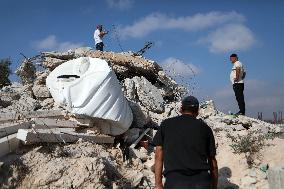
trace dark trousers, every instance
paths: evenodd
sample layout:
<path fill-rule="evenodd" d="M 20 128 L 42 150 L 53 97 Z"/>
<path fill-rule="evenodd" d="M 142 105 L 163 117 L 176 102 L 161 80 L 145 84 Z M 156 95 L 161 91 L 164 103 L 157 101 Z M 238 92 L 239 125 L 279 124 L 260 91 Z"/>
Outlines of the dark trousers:
<path fill-rule="evenodd" d="M 235 83 L 234 85 L 233 83 L 233 88 L 237 102 L 238 102 L 239 110 L 240 113 L 245 114 L 245 107 L 244 92 L 244 83 Z"/>
<path fill-rule="evenodd" d="M 211 179 L 210 174 L 206 171 L 204 171 L 195 175 L 190 176 L 181 174 L 182 173 L 177 173 L 173 172 L 166 175 L 166 181 L 164 187 L 164 189 L 210 189 L 211 181 Z"/>
<path fill-rule="evenodd" d="M 104 45 L 103 42 L 99 42 L 101 43 L 97 43 L 96 46 L 96 50 L 104 51 L 103 50 Z"/>

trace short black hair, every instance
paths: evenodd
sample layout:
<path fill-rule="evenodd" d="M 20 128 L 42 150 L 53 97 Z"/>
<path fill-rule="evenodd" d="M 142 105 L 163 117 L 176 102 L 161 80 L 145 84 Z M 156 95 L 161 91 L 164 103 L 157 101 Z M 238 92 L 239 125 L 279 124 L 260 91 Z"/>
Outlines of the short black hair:
<path fill-rule="evenodd" d="M 236 53 L 235 55 L 234 53 L 229 56 L 231 57 L 236 57 L 237 58 L 238 57 Z"/>
<path fill-rule="evenodd" d="M 192 106 L 186 105 L 182 105 L 181 108 L 182 112 L 187 112 L 194 113 L 194 114 L 198 113 L 199 109 L 199 106 Z"/>

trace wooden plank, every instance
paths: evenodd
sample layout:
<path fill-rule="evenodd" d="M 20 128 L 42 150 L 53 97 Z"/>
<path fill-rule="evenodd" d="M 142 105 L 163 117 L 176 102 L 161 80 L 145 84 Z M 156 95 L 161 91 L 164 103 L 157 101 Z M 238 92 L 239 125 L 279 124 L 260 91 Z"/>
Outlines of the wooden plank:
<path fill-rule="evenodd" d="M 18 132 L 18 129 L 27 129 L 31 128 L 32 123 L 30 122 L 15 122 L 13 123 L 8 123 L 0 124 L 0 138 L 13 134 Z"/>
<path fill-rule="evenodd" d="M 41 128 L 45 129 L 54 128 L 75 128 L 77 127 L 77 123 L 76 121 L 66 120 L 57 119 L 45 118 L 33 118 L 33 123 L 34 121 L 33 127 L 38 129 Z"/>
<path fill-rule="evenodd" d="M 0 157 L 4 156 L 10 153 L 15 151 L 19 146 L 19 140 L 16 138 L 17 134 L 13 134 L 6 137 L 2 138 L 0 138 Z"/>
<path fill-rule="evenodd" d="M 113 143 L 114 141 L 114 137 L 112 137 L 104 135 L 92 135 L 85 133 L 76 133 L 74 129 L 68 128 L 58 128 L 56 129 L 19 129 L 17 136 L 17 138 L 24 142 L 26 144 L 43 143 L 47 142 L 48 143 L 59 143 L 63 142 L 64 143 L 75 142 L 81 138 L 84 140 L 93 142 L 98 143 Z"/>

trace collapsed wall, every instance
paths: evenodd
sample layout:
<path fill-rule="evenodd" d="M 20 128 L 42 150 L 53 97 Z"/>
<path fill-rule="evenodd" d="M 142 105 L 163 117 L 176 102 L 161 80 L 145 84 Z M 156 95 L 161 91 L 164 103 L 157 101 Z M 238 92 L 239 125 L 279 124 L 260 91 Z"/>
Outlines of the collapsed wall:
<path fill-rule="evenodd" d="M 148 127 L 154 127 L 158 126 L 161 120 L 167 117 L 177 115 L 178 111 L 177 106 L 182 96 L 186 93 L 186 89 L 178 85 L 173 79 L 166 75 L 162 68 L 154 61 L 146 59 L 141 56 L 136 56 L 132 53 L 120 53 L 95 51 L 90 48 L 84 47 L 60 53 L 58 52 L 44 52 L 32 58 L 24 60 L 16 72 L 22 81 L 23 86 L 9 86 L 2 89 L 2 94 L 4 94 L 10 99 L 0 98 L 5 102 L 9 103 L 2 107 L 0 112 L 47 110 L 62 110 L 62 107 L 55 103 L 46 85 L 46 78 L 56 67 L 68 61 L 81 57 L 87 57 L 100 58 L 106 60 L 115 73 L 121 85 L 124 95 L 129 102 L 131 108 L 134 116 L 133 121 L 132 128 L 140 128 L 136 131 L 142 132 L 143 128 Z"/>
<path fill-rule="evenodd" d="M 80 48 L 61 53 L 55 52 L 44 52 L 33 58 L 24 61 L 17 71 L 24 85 L 13 84 L 1 90 L 0 104 L 2 113 L 21 112 L 38 112 L 46 110 L 61 111 L 62 107 L 55 103 L 46 86 L 46 78 L 55 68 L 67 61 L 82 57 L 100 58 L 106 60 L 115 73 L 120 83 L 125 97 L 128 101 L 133 114 L 133 121 L 131 127 L 123 136 L 125 142 L 131 144 L 144 132 L 148 132 L 150 141 L 153 134 L 149 130 L 154 131 L 163 119 L 179 115 L 180 100 L 187 91 L 169 77 L 157 63 L 131 53 L 119 53 L 95 51 L 89 48 Z M 17 154 L 3 165 L 0 164 L 0 188 L 53 188 L 57 187 L 74 188 L 154 188 L 154 175 L 153 171 L 154 157 L 153 148 L 135 148 L 130 152 L 121 151 L 126 148 L 115 144 L 114 146 L 94 144 L 80 140 L 76 143 L 66 145 L 61 142 L 54 145 L 40 143 L 39 147 L 30 146 L 18 149 Z M 268 188 L 266 174 L 257 169 L 251 175 L 251 170 L 244 160 L 244 154 L 238 155 L 233 153 L 229 145 L 233 143 L 226 138 L 226 134 L 237 135 L 246 135 L 249 131 L 259 130 L 263 133 L 277 133 L 281 131 L 279 127 L 245 116 L 233 117 L 217 111 L 212 100 L 201 104 L 199 118 L 203 119 L 212 129 L 216 138 L 217 147 L 217 157 L 220 167 L 219 181 L 220 188 L 236 188 L 240 186 L 244 188 L 253 188 L 257 187 Z M 95 120 L 84 117 L 77 117 L 81 121 L 80 125 L 87 125 L 94 128 L 98 125 L 102 124 L 102 120 Z M 71 121 L 75 117 L 67 112 L 62 119 Z M 133 161 L 123 161 L 126 155 L 131 155 Z M 268 159 L 259 160 L 258 164 L 269 163 Z M 226 167 L 231 167 L 232 177 L 228 179 L 229 171 Z M 279 151 L 279 148 L 275 148 L 275 152 Z"/>

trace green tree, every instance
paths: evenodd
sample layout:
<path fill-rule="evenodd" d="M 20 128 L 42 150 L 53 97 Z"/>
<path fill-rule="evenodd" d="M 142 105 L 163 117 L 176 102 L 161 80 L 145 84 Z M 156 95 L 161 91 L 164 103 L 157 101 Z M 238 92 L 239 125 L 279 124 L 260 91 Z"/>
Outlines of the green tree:
<path fill-rule="evenodd" d="M 0 62 L 0 88 L 4 87 L 5 86 L 10 85 L 11 83 L 9 79 L 9 75 L 11 74 L 11 68 L 10 70 L 11 60 L 8 58 L 4 59 L 1 59 Z"/>

